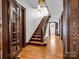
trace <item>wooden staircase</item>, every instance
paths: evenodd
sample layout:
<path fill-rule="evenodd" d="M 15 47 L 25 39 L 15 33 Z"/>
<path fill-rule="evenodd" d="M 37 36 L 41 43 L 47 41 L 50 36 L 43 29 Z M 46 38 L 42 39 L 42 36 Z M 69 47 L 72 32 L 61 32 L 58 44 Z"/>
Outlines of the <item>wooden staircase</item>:
<path fill-rule="evenodd" d="M 50 17 L 49 16 L 45 16 L 42 20 L 37 28 L 34 33 L 29 43 L 29 44 L 34 45 L 46 46 L 47 44 L 46 40 L 44 40 L 45 33 L 48 21 Z"/>

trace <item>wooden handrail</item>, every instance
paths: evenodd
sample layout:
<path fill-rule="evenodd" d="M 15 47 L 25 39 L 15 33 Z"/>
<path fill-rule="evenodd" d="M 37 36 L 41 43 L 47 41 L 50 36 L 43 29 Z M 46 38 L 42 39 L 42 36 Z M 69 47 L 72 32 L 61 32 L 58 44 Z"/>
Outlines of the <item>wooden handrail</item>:
<path fill-rule="evenodd" d="M 47 25 L 49 20 L 50 16 L 45 16 L 44 20 L 45 18 L 45 20 L 42 26 L 42 41 L 44 41 L 44 39 L 46 32 Z"/>
<path fill-rule="evenodd" d="M 42 41 L 46 40 L 44 39 L 46 32 L 47 25 L 49 20 L 51 16 L 51 14 L 50 14 L 48 6 L 46 4 L 47 9 L 49 13 L 48 16 L 44 16 L 44 20 L 43 18 L 44 22 L 42 26 Z"/>

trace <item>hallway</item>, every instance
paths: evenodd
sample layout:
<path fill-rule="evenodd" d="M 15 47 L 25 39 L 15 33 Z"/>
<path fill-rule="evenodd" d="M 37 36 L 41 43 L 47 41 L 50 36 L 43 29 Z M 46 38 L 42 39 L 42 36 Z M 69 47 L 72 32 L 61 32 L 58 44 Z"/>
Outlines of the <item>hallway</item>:
<path fill-rule="evenodd" d="M 19 55 L 18 57 L 20 57 L 20 59 L 63 59 L 63 46 L 62 42 L 59 37 L 59 36 L 50 35 L 52 36 L 50 38 L 52 39 L 48 40 L 48 42 L 47 46 L 40 46 L 28 45 L 27 47 L 23 48 L 23 49 Z"/>
<path fill-rule="evenodd" d="M 15 58 L 24 59 L 79 59 L 79 0 L 0 0 L 0 59 L 17 59 Z M 49 33 L 51 36 L 49 38 Z M 51 35 L 52 34 L 57 34 L 55 35 Z M 37 46 L 38 45 L 40 46 Z"/>

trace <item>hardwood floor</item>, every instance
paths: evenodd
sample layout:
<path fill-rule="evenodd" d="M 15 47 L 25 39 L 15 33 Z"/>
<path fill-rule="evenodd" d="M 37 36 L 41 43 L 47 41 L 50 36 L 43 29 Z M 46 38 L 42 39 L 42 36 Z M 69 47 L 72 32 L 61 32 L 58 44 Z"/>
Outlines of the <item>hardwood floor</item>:
<path fill-rule="evenodd" d="M 51 34 L 50 39 L 48 37 L 47 46 L 40 46 L 28 45 L 27 47 L 23 48 L 22 52 L 20 53 L 18 57 L 20 57 L 20 59 L 63 59 L 63 46 L 62 42 L 59 37 L 60 36 L 56 36 L 52 35 Z"/>

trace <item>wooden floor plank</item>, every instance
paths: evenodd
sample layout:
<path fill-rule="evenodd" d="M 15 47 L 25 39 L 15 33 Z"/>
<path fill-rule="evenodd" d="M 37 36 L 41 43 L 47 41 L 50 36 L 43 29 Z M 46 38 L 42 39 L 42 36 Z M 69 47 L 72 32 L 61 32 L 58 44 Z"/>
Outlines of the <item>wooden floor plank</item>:
<path fill-rule="evenodd" d="M 57 36 L 51 35 L 49 40 L 49 37 L 48 39 L 47 43 L 48 42 L 47 46 L 40 46 L 28 45 L 27 47 L 23 48 L 22 52 L 19 54 L 20 59 L 63 59 L 63 44 L 59 37 L 60 36 Z"/>

